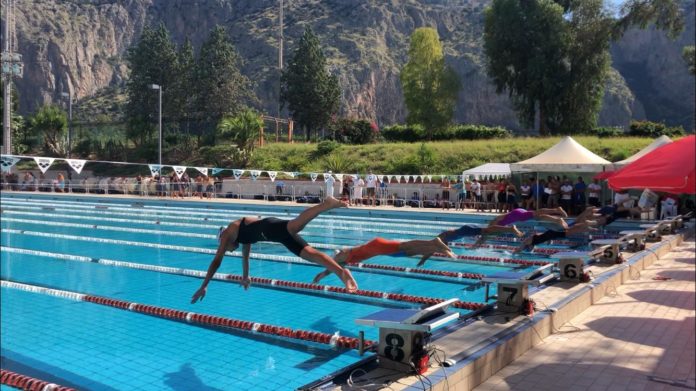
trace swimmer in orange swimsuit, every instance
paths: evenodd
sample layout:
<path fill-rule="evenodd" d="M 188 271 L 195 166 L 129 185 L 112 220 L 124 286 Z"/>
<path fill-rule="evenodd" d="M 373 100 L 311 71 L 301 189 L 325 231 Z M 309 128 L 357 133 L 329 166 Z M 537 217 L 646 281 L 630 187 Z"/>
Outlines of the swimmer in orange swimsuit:
<path fill-rule="evenodd" d="M 456 257 L 449 247 L 439 238 L 428 240 L 414 240 L 402 242 L 378 237 L 363 245 L 338 251 L 334 259 L 339 265 L 348 264 L 356 264 L 372 257 L 380 255 L 406 255 L 406 256 L 419 255 L 423 256 L 417 266 L 420 266 L 435 253 L 443 253 L 452 258 Z M 315 276 L 312 283 L 317 283 L 332 272 L 327 269 Z"/>

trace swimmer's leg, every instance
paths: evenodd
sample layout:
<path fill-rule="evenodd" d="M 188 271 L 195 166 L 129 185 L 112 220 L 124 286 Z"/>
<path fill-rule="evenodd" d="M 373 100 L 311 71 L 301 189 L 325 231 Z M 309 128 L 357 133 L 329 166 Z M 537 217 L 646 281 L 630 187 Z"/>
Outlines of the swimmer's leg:
<path fill-rule="evenodd" d="M 497 233 L 511 233 L 519 237 L 525 236 L 515 225 L 509 226 L 490 225 L 482 229 L 481 234 L 484 235 L 489 235 Z"/>
<path fill-rule="evenodd" d="M 288 222 L 287 228 L 290 234 L 294 235 L 302 231 L 307 224 L 320 214 L 331 209 L 343 207 L 347 207 L 348 204 L 333 197 L 328 197 L 321 203 L 306 209 L 292 220 Z"/>
<path fill-rule="evenodd" d="M 300 253 L 301 258 L 322 265 L 329 271 L 334 273 L 339 277 L 346 287 L 347 290 L 352 292 L 357 290 L 357 284 L 349 270 L 341 267 L 336 261 L 324 253 L 315 249 L 310 246 L 305 246 Z"/>
<path fill-rule="evenodd" d="M 571 227 L 566 230 L 566 235 L 569 235 L 581 233 L 585 233 L 591 231 L 596 231 L 597 229 L 592 227 L 589 223 L 585 222 L 581 223 L 577 223 L 575 224 Z"/>
<path fill-rule="evenodd" d="M 557 224 L 563 228 L 564 229 L 568 229 L 568 225 L 563 218 L 558 217 L 545 214 L 539 214 L 535 216 L 537 219 L 550 222 Z"/>
<path fill-rule="evenodd" d="M 537 219 L 541 215 L 559 215 L 563 217 L 568 217 L 566 212 L 561 207 L 557 207 L 555 208 L 544 208 L 536 210 L 535 212 Z"/>
<path fill-rule="evenodd" d="M 423 255 L 417 266 L 422 266 L 429 257 L 436 253 L 441 253 L 453 258 L 456 257 L 449 247 L 439 238 L 435 238 L 427 241 L 425 240 L 414 240 L 401 243 L 398 249 L 408 255 Z"/>

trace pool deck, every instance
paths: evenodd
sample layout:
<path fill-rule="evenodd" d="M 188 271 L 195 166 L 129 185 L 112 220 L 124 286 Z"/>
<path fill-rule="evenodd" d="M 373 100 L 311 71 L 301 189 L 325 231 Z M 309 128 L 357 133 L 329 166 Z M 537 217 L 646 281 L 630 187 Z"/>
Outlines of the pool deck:
<path fill-rule="evenodd" d="M 518 358 L 475 389 L 476 391 L 531 390 L 552 390 L 563 389 L 567 391 L 596 390 L 681 390 L 696 388 L 695 296 L 696 292 L 695 243 L 691 238 L 641 272 L 640 277 L 616 288 L 616 294 L 609 294 L 562 326 L 558 332 L 544 339 L 541 343 Z M 660 280 L 661 276 L 670 280 Z"/>

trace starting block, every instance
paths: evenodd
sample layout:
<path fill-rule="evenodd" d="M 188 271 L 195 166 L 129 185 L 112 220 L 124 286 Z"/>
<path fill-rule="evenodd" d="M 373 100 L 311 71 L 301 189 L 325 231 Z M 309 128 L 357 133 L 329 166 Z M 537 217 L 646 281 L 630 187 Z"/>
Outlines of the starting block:
<path fill-rule="evenodd" d="M 486 284 L 485 289 L 485 296 L 486 302 L 489 298 L 489 287 L 491 283 L 498 283 L 498 288 L 497 301 L 498 309 L 505 311 L 520 311 L 525 301 L 529 299 L 529 285 L 538 286 L 554 278 L 553 274 L 544 275 L 543 271 L 552 267 L 552 263 L 541 267 L 529 272 L 502 272 L 489 275 L 483 278 L 482 282 Z"/>
<path fill-rule="evenodd" d="M 426 342 L 430 335 L 432 330 L 459 318 L 459 312 L 445 312 L 450 305 L 458 301 L 457 297 L 423 309 L 386 309 L 355 320 L 356 324 L 377 327 L 379 328 L 379 336 L 378 353 L 380 366 L 387 368 L 398 370 L 408 369 L 415 365 L 414 361 L 423 355 Z"/>
<path fill-rule="evenodd" d="M 668 221 L 661 221 L 655 224 L 643 224 L 639 227 L 648 230 L 654 230 L 658 236 L 664 235 L 668 235 L 672 233 L 672 223 Z"/>
<path fill-rule="evenodd" d="M 582 282 L 584 271 L 585 260 L 588 258 L 592 258 L 592 253 L 579 251 L 571 251 L 569 252 L 560 252 L 551 255 L 551 258 L 555 258 L 559 260 L 558 267 L 560 271 L 560 280 L 565 281 Z"/>
<path fill-rule="evenodd" d="M 620 255 L 621 245 L 625 242 L 620 238 L 618 239 L 608 239 L 592 240 L 591 245 L 597 250 L 601 250 L 599 258 L 600 262 L 611 263 L 616 263 Z"/>
<path fill-rule="evenodd" d="M 625 241 L 629 250 L 633 252 L 641 251 L 645 249 L 645 237 L 646 239 L 645 231 L 638 231 L 629 230 L 625 231 L 621 231 L 620 234 Z"/>

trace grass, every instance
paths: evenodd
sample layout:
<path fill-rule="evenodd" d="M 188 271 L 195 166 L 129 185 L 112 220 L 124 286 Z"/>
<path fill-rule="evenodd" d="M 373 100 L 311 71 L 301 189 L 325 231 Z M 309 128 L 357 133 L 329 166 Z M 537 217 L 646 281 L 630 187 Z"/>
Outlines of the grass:
<path fill-rule="evenodd" d="M 519 138 L 488 140 L 436 142 L 426 143 L 426 153 L 422 152 L 420 143 L 385 143 L 362 145 L 342 145 L 328 156 L 317 156 L 315 144 L 298 143 L 294 144 L 271 143 L 256 150 L 249 166 L 251 168 L 285 171 L 321 172 L 337 165 L 336 160 L 340 162 L 344 172 L 364 172 L 370 167 L 376 172 L 387 174 L 447 174 L 451 175 L 487 162 L 514 163 L 534 156 L 544 151 L 558 142 L 561 137 L 547 138 Z M 610 161 L 618 161 L 630 156 L 649 144 L 653 140 L 649 138 L 624 137 L 620 138 L 601 138 L 586 136 L 579 136 L 574 139 L 593 152 Z"/>

